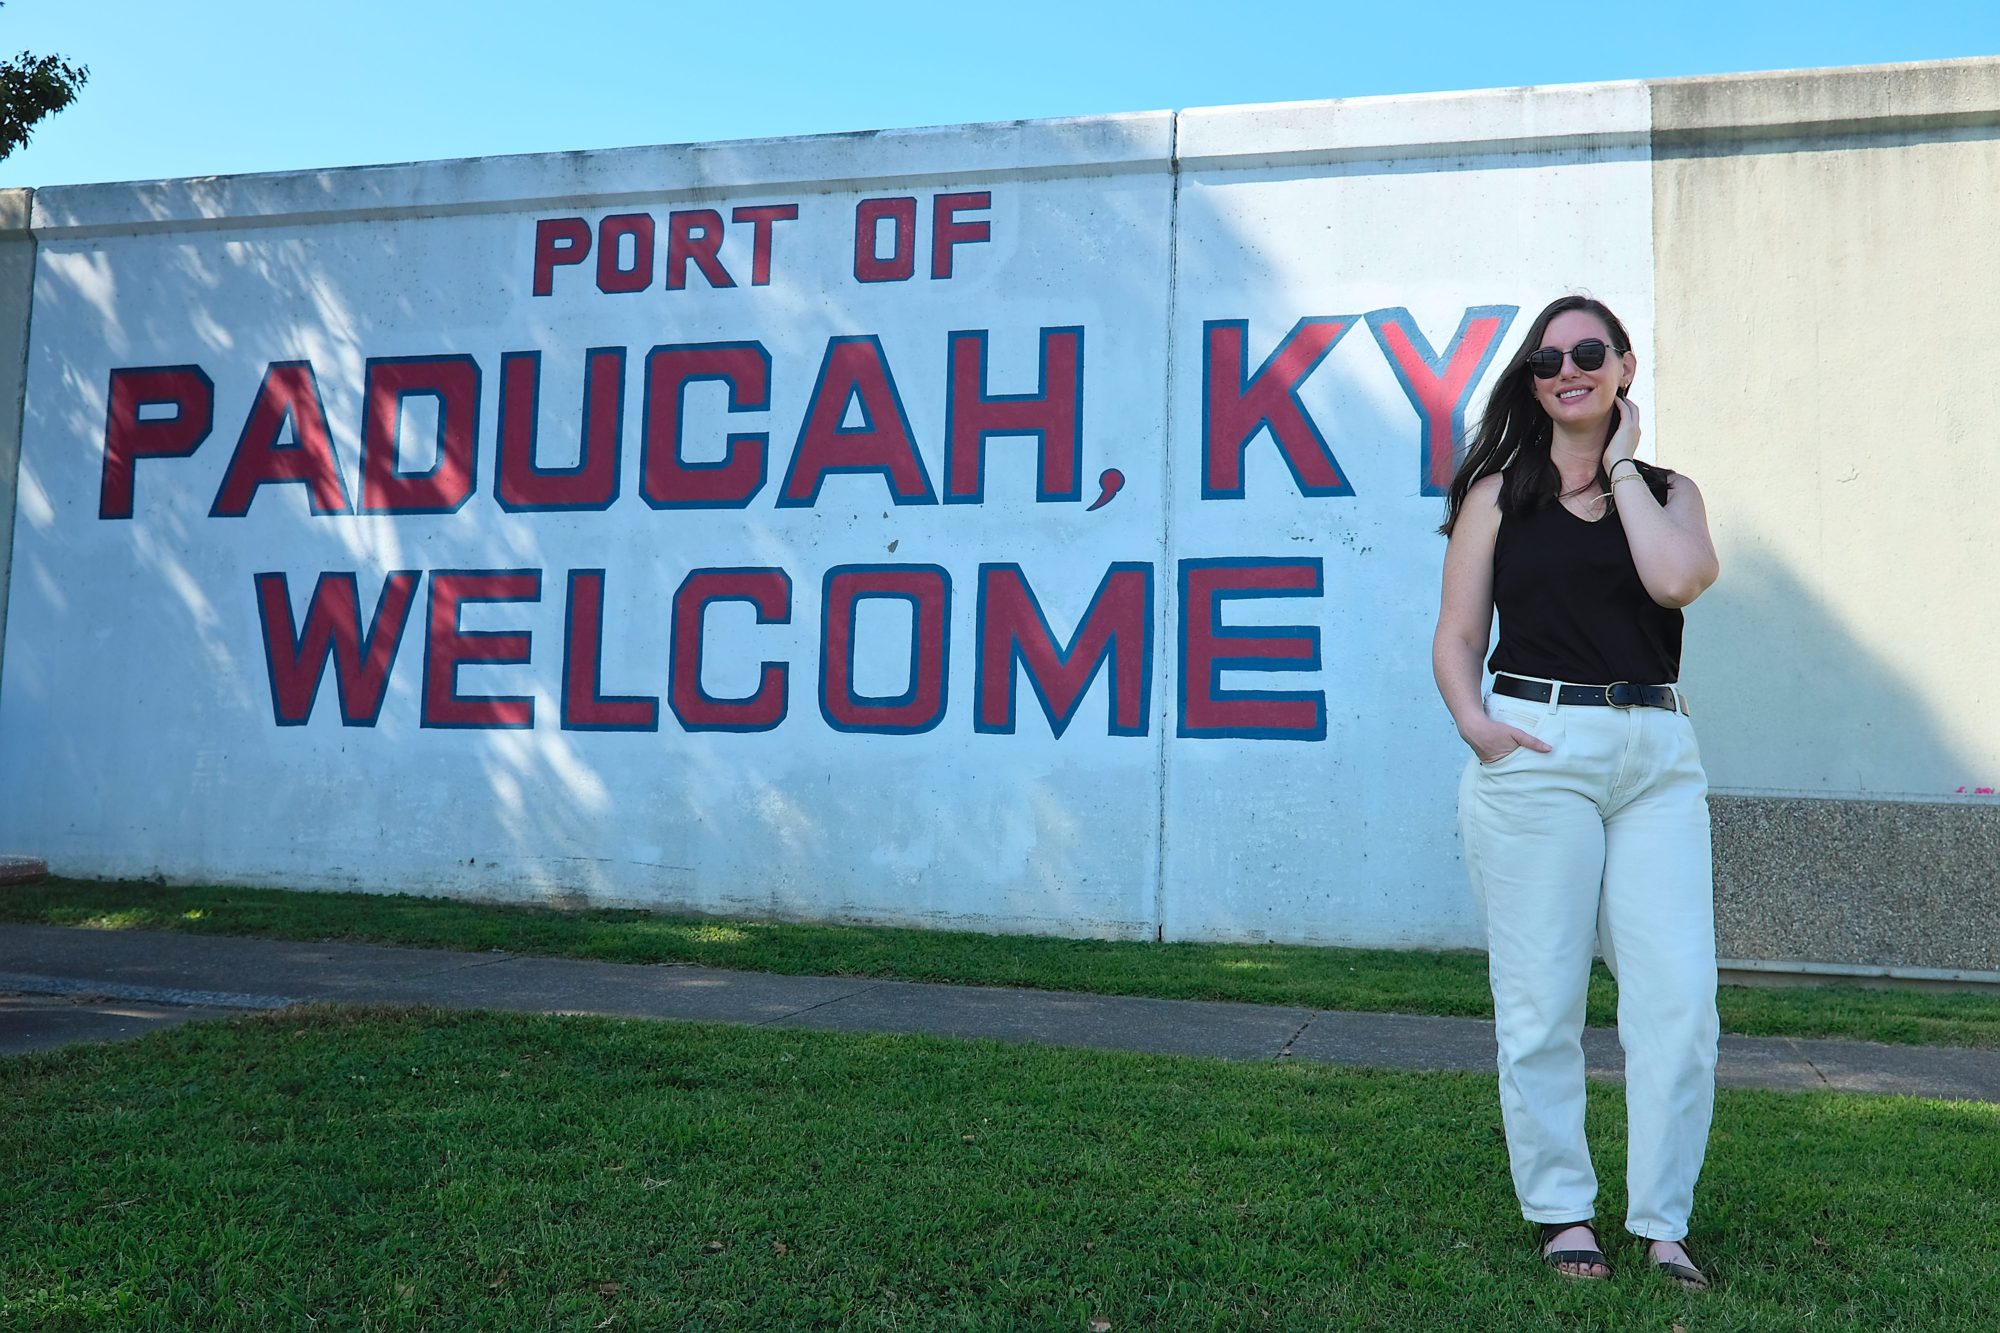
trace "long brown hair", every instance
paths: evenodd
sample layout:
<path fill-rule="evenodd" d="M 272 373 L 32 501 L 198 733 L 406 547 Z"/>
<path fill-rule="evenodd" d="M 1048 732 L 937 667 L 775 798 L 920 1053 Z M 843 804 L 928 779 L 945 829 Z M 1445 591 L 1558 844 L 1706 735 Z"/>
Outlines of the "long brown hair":
<path fill-rule="evenodd" d="M 1526 358 L 1541 346 L 1549 323 L 1560 314 L 1580 310 L 1600 318 L 1611 336 L 1615 354 L 1631 351 L 1631 340 L 1622 322 L 1602 303 L 1588 296 L 1570 295 L 1556 299 L 1540 312 L 1493 385 L 1479 424 L 1470 435 L 1446 497 L 1446 515 L 1439 532 L 1450 536 L 1471 486 L 1497 471 L 1504 476 L 1498 505 L 1504 515 L 1523 515 L 1556 500 L 1561 488 L 1560 472 L 1551 458 L 1552 422 L 1535 396 Z M 1656 499 L 1665 504 L 1671 471 L 1634 460 Z M 1600 457 L 1597 470 L 1597 484 L 1608 496 L 1609 480 Z M 1615 433 L 1619 418 L 1615 412 L 1606 427 L 1606 445 Z M 1615 509 L 1615 502 L 1606 498 L 1607 514 Z"/>

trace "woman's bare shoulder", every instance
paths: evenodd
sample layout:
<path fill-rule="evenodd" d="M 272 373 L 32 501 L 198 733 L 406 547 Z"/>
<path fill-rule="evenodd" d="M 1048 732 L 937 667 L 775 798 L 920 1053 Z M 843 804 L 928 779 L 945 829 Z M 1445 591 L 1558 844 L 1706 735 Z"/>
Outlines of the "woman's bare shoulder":
<path fill-rule="evenodd" d="M 1473 483 L 1469 488 L 1458 510 L 1452 533 L 1455 540 L 1463 534 L 1467 539 L 1476 535 L 1482 544 L 1490 544 L 1498 531 L 1500 515 L 1499 500 L 1502 478 L 1499 474 L 1491 474 Z"/>
<path fill-rule="evenodd" d="M 1662 468 L 1671 496 L 1684 497 L 1698 503 L 1702 498 L 1701 491 L 1692 478 L 1680 472 Z"/>
<path fill-rule="evenodd" d="M 1505 480 L 1502 473 L 1493 473 L 1481 478 L 1470 487 L 1466 493 L 1465 506 L 1469 510 L 1488 513 L 1497 512 L 1500 493 Z"/>

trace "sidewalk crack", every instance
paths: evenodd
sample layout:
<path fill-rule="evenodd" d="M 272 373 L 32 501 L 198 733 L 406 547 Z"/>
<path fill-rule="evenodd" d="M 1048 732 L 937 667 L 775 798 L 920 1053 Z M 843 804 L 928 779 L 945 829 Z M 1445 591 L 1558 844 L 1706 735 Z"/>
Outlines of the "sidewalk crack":
<path fill-rule="evenodd" d="M 1794 1038 L 1788 1036 L 1783 1039 L 1793 1052 L 1814 1074 L 1819 1080 L 1822 1086 L 1831 1089 L 1833 1086 L 1826 1076 L 1809 1057 Z"/>
<path fill-rule="evenodd" d="M 530 955 L 517 955 L 502 953 L 492 957 L 480 958 L 467 962 L 461 962 L 422 973 L 413 974 L 413 979 L 442 976 L 462 971 L 471 970 L 519 959 Z"/>
<path fill-rule="evenodd" d="M 1317 1011 L 1308 1015 L 1305 1020 L 1295 1032 L 1288 1038 L 1281 1049 L 1273 1058 L 1281 1060 L 1292 1057 L 1293 1047 L 1317 1018 L 1321 1016 Z"/>
<path fill-rule="evenodd" d="M 830 1005 L 845 1001 L 881 988 L 888 983 L 876 982 L 845 993 L 775 1016 L 750 1025 L 759 1027 L 785 1021 Z"/>

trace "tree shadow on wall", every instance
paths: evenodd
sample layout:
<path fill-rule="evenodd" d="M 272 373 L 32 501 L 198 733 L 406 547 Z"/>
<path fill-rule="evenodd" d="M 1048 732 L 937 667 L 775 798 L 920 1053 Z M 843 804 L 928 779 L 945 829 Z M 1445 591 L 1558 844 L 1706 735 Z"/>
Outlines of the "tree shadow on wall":
<path fill-rule="evenodd" d="M 453 222 L 409 214 L 341 220 L 369 179 L 365 170 L 290 177 L 301 226 L 198 226 L 154 237 L 139 263 L 127 238 L 56 237 L 41 252 L 25 417 L 21 530 L 12 571 L 16 650 L 6 658 L 7 756 L 42 775 L 0 821 L 70 873 L 450 893 L 508 899 L 586 898 L 718 910 L 768 910 L 935 920 L 950 904 L 928 864 L 941 832 L 881 818 L 884 804 L 929 800 L 942 768 L 922 746 L 866 759 L 831 794 L 806 789 L 797 754 L 829 743 L 814 700 L 818 568 L 845 560 L 895 560 L 892 533 L 860 522 L 817 549 L 768 512 L 811 381 L 810 363 L 774 375 L 770 415 L 728 424 L 771 431 L 771 478 L 747 510 L 694 515 L 647 510 L 637 491 L 644 352 L 657 343 L 759 338 L 778 328 L 795 347 L 878 330 L 875 315 L 843 312 L 822 282 L 777 280 L 727 311 L 621 305 L 596 337 L 534 305 L 527 295 L 527 251 L 459 254 Z M 251 573 L 285 571 L 297 611 L 324 570 L 354 571 L 365 618 L 389 570 L 440 567 L 543 570 L 540 604 L 467 610 L 467 630 L 533 629 L 532 666 L 467 669 L 465 694 L 534 694 L 537 725 L 528 731 L 439 731 L 419 727 L 426 587 L 418 591 L 378 719 L 344 727 L 331 669 L 322 678 L 308 725 L 276 726 Z M 348 495 L 357 499 L 363 366 L 370 357 L 470 352 L 483 369 L 475 492 L 460 514 L 420 518 L 309 517 L 303 486 L 268 485 L 236 520 L 208 513 L 264 366 L 293 359 L 313 363 Z M 493 502 L 499 359 L 503 352 L 595 343 L 628 346 L 620 497 L 611 516 L 502 514 Z M 754 561 L 794 572 L 794 624 L 771 630 L 769 656 L 792 660 L 791 714 L 772 745 L 682 734 L 667 706 L 667 599 L 691 566 Z M 942 835 L 1021 850 L 1034 883 L 1016 886 L 1013 928 L 1095 922 L 1105 934 L 1144 930 L 1154 858 L 1135 858 L 1133 883 L 1110 891 L 1081 872 L 1098 832 L 1078 825 L 1034 774 L 1000 763 L 982 800 L 1020 816 Z M 96 517 L 108 367 L 202 363 L 215 382 L 215 425 L 192 457 L 141 461 L 131 520 Z M 564 570 L 601 565 L 632 581 L 625 658 L 605 664 L 606 688 L 661 698 L 658 733 L 595 734 L 560 729 Z M 919 330 L 888 349 L 899 376 L 938 387 L 947 331 L 968 322 L 942 295 L 882 322 Z M 972 569 L 955 563 L 951 706 L 940 731 L 970 733 Z M 707 189 L 560 202 L 508 217 L 525 234 L 535 216 L 712 204 Z M 574 457 L 579 381 L 544 381 L 539 450 Z M 1124 263 L 1090 297 L 1101 318 L 1164 303 L 1158 275 Z M 933 477 L 942 477 L 943 394 L 905 394 L 918 447 Z M 1105 229 L 1163 232 L 1167 220 L 1130 191 L 1106 194 Z M 222 182 L 163 182 L 141 208 L 160 220 Z M 724 836 L 734 859 L 721 877 L 704 869 L 700 844 Z M 703 555 L 703 537 L 727 525 L 734 560 Z M 750 203 L 802 192 L 783 186 L 734 192 Z M 848 876 L 838 895 L 814 896 L 832 870 Z M 1097 461 L 1086 439 L 1085 481 L 1094 495 Z M 517 265 L 498 279 L 481 268 L 487 259 Z M 598 296 L 601 306 L 663 295 Z"/>

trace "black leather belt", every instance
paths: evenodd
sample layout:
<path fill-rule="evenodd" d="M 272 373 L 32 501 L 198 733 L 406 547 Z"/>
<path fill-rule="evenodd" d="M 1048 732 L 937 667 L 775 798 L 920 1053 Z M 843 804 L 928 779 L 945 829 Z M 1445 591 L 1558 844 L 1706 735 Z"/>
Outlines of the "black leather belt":
<path fill-rule="evenodd" d="M 1661 708 L 1692 715 L 1675 688 L 1664 685 L 1638 685 L 1622 681 L 1603 686 L 1563 684 L 1557 699 L 1558 706 L 1607 706 L 1623 709 L 1640 706 Z M 1504 674 L 1495 674 L 1492 693 L 1545 704 L 1553 687 L 1549 682 L 1527 680 Z"/>

